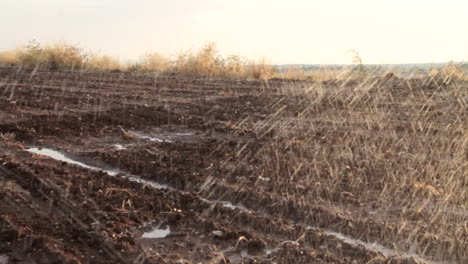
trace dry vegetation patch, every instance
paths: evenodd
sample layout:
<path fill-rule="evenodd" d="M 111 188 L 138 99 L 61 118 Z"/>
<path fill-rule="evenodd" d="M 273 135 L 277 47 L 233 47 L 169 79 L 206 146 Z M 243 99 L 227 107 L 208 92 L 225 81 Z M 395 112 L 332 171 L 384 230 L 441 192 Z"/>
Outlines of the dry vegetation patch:
<path fill-rule="evenodd" d="M 370 220 L 380 222 L 391 230 L 372 235 L 365 226 L 354 225 L 341 227 L 341 231 L 371 241 L 378 241 L 397 250 L 412 251 L 442 260 L 451 259 L 459 264 L 467 260 L 468 228 L 468 83 L 456 74 L 452 74 L 446 69 L 433 76 L 422 79 L 399 79 L 391 75 L 365 78 L 351 86 L 347 85 L 328 87 L 318 83 L 307 87 L 288 88 L 286 92 L 295 104 L 295 108 L 286 105 L 284 101 L 278 103 L 278 108 L 274 116 L 255 125 L 252 131 L 265 143 L 255 152 L 243 145 L 237 150 L 238 157 L 242 160 L 237 171 L 245 173 L 245 177 L 257 176 L 255 192 L 259 200 L 274 200 L 280 197 L 287 199 L 292 208 L 304 208 L 326 204 L 341 214 L 351 211 L 350 219 L 366 222 Z M 236 181 L 247 189 L 251 188 L 251 182 L 241 177 Z M 246 172 L 243 164 L 251 164 L 255 166 Z M 315 216 L 305 211 L 304 219 Z"/>
<path fill-rule="evenodd" d="M 21 66 L 29 68 L 52 70 L 125 71 L 147 73 L 154 73 L 166 75 L 178 75 L 188 77 L 198 77 L 240 79 L 285 79 L 315 81 L 319 82 L 328 81 L 366 80 L 372 76 L 383 75 L 391 70 L 401 76 L 420 78 L 430 77 L 435 78 L 454 78 L 468 80 L 468 67 L 464 64 L 449 63 L 444 67 L 433 67 L 426 69 L 402 67 L 384 67 L 377 65 L 365 65 L 359 54 L 355 51 L 351 52 L 352 65 L 342 66 L 319 66 L 293 65 L 281 67 L 271 65 L 266 59 L 254 60 L 248 59 L 238 55 L 223 56 L 219 51 L 215 43 L 208 43 L 198 49 L 183 51 L 172 57 L 156 52 L 148 53 L 142 56 L 137 61 L 123 62 L 118 58 L 84 50 L 77 45 L 64 42 L 59 42 L 51 44 L 42 44 L 34 40 L 15 49 L 0 52 L 0 66 Z"/>

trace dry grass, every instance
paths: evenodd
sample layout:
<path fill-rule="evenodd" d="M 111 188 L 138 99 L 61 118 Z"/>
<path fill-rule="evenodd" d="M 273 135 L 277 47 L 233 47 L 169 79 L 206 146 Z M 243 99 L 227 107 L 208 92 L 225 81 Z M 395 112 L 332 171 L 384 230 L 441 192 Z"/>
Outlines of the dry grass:
<path fill-rule="evenodd" d="M 12 132 L 8 132 L 6 133 L 0 133 L 0 139 L 5 140 L 11 141 L 15 140 L 16 136 L 16 134 Z"/>
<path fill-rule="evenodd" d="M 121 63 L 118 59 L 108 56 L 104 56 L 85 52 L 76 45 L 72 45 L 64 42 L 46 45 L 42 45 L 37 42 L 33 41 L 24 46 L 12 51 L 5 51 L 0 53 L 0 65 L 13 65 L 22 66 L 30 68 L 38 68 L 52 70 L 70 70 L 77 69 L 100 70 L 122 70 L 148 72 L 173 73 L 180 75 L 187 76 L 234 78 L 251 79 L 265 79 L 273 77 L 275 72 L 274 69 L 263 60 L 256 62 L 234 55 L 225 57 L 220 54 L 214 43 L 209 43 L 197 50 L 193 51 L 192 50 L 181 52 L 174 60 L 158 53 L 150 53 L 143 56 L 138 62 L 127 64 Z"/>
<path fill-rule="evenodd" d="M 0 52 L 0 64 L 5 65 L 13 65 L 18 64 L 20 55 L 19 52 L 19 50 L 15 50 L 11 51 L 6 51 Z"/>
<path fill-rule="evenodd" d="M 87 69 L 94 70 L 98 70 L 102 71 L 107 70 L 122 70 L 122 65 L 118 59 L 110 56 L 101 56 L 96 54 L 94 55 L 89 55 L 84 66 Z"/>
<path fill-rule="evenodd" d="M 165 56 L 158 53 L 150 53 L 143 56 L 140 61 L 140 69 L 144 71 L 160 72 L 164 72 L 170 70 L 171 66 L 171 62 L 169 58 Z"/>
<path fill-rule="evenodd" d="M 185 52 L 179 55 L 175 63 L 175 68 L 179 74 L 190 76 L 203 76 L 212 77 L 220 74 L 222 67 L 222 59 L 219 54 L 214 43 L 209 43 L 196 52 Z"/>
<path fill-rule="evenodd" d="M 260 122 L 253 128 L 258 140 L 266 140 L 265 144 L 256 153 L 246 153 L 247 148 L 241 145 L 238 154 L 244 164 L 256 164 L 252 173 L 275 183 L 255 186 L 261 198 L 276 195 L 288 200 L 298 209 L 306 205 L 324 206 L 335 209 L 343 216 L 352 212 L 352 219 L 361 221 L 372 218 L 383 226 L 390 226 L 392 231 L 382 231 L 378 241 L 403 252 L 413 251 L 428 258 L 449 260 L 464 264 L 468 259 L 468 151 L 468 81 L 458 68 L 451 65 L 436 74 L 422 79 L 400 79 L 390 74 L 384 77 L 371 76 L 354 84 L 326 86 L 320 83 L 302 87 L 288 87 L 282 92 L 293 101 L 289 104 L 282 98 L 277 104 L 277 111 L 270 119 Z M 348 232 L 365 240 L 369 235 L 381 231 L 346 226 Z"/>
<path fill-rule="evenodd" d="M 174 66 L 174 71 L 181 75 L 192 76 L 220 77 L 227 78 L 258 79 L 267 79 L 273 77 L 276 71 L 268 64 L 267 64 L 265 59 L 256 62 L 245 59 L 239 56 L 233 56 L 223 57 L 218 51 L 214 43 L 208 43 L 200 49 L 196 51 L 190 51 L 180 54 L 177 59 Z"/>
<path fill-rule="evenodd" d="M 0 65 L 12 65 L 53 70 L 66 69 L 66 70 L 81 69 L 109 71 L 116 70 L 167 73 L 189 76 L 247 79 L 265 79 L 275 78 L 304 80 L 321 82 L 332 80 L 346 80 L 353 79 L 362 81 L 371 76 L 385 72 L 381 67 L 363 65 L 358 53 L 352 53 L 353 65 L 345 67 L 326 67 L 305 69 L 301 67 L 292 66 L 288 68 L 278 69 L 270 65 L 265 59 L 254 61 L 236 55 L 222 56 L 214 43 L 209 43 L 196 50 L 189 50 L 178 54 L 174 59 L 158 53 L 150 53 L 145 55 L 136 63 L 125 64 L 113 57 L 86 52 L 76 45 L 63 42 L 43 45 L 35 41 L 31 42 L 14 50 L 0 52 Z M 443 78 L 450 76 L 466 80 L 468 76 L 466 66 L 450 63 L 444 68 L 435 68 L 428 70 L 415 70 L 391 69 L 405 76 Z"/>
<path fill-rule="evenodd" d="M 445 67 L 441 68 L 435 68 L 431 69 L 428 71 L 428 75 L 433 78 L 442 80 L 447 83 L 448 82 L 450 82 L 455 79 L 462 80 L 468 80 L 468 67 L 465 66 L 465 67 L 461 64 L 456 64 L 452 62 L 449 62 Z"/>
<path fill-rule="evenodd" d="M 75 45 L 72 45 L 64 42 L 60 42 L 53 44 L 44 45 L 34 42 L 30 42 L 29 44 L 19 50 L 19 64 L 28 67 L 38 67 L 52 70 L 67 69 L 80 69 L 84 64 L 86 58 L 81 49 Z"/>
<path fill-rule="evenodd" d="M 274 78 L 276 75 L 276 71 L 271 65 L 266 62 L 266 59 L 262 59 L 256 62 L 251 62 L 247 65 L 243 67 L 246 67 L 247 72 L 246 76 L 249 78 L 258 79 L 264 79 Z"/>
<path fill-rule="evenodd" d="M 332 80 L 342 80 L 350 77 L 352 73 L 351 69 L 348 67 L 336 67 L 332 68 L 327 66 L 322 66 L 324 67 L 306 69 L 302 67 L 289 67 L 280 71 L 275 74 L 275 77 L 283 79 L 307 80 L 320 82 Z"/>
<path fill-rule="evenodd" d="M 18 65 L 30 68 L 41 68 L 53 70 L 64 69 L 78 69 L 83 67 L 86 57 L 82 50 L 75 45 L 68 44 L 64 42 L 59 42 L 54 44 L 42 45 L 34 41 L 30 41 L 27 45 L 18 47 L 16 50 L 11 51 L 7 51 L 0 53 L 0 64 L 7 65 Z"/>

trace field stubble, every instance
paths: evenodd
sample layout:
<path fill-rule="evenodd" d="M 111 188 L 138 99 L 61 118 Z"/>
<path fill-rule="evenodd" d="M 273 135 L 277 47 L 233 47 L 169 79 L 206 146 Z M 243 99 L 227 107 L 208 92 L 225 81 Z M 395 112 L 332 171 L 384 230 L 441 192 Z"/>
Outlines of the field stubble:
<path fill-rule="evenodd" d="M 437 76 L 419 79 L 401 79 L 392 74 L 353 81 L 347 80 L 316 83 L 300 81 L 257 81 L 151 76 L 127 73 L 59 72 L 31 71 L 14 68 L 1 68 L 0 73 L 1 193 L 0 252 L 14 263 L 21 261 L 78 263 L 83 262 L 192 263 L 272 263 L 465 263 L 467 259 L 468 229 L 467 202 L 468 170 L 468 83 L 451 76 Z M 83 168 L 25 151 L 30 147 L 43 147 L 58 150 L 89 168 Z M 170 234 L 163 238 L 141 238 L 148 226 L 161 229 L 170 228 Z M 171 188 L 156 188 L 134 180 L 138 178 L 166 185 Z M 116 176 L 90 168 L 114 169 L 120 173 Z"/>

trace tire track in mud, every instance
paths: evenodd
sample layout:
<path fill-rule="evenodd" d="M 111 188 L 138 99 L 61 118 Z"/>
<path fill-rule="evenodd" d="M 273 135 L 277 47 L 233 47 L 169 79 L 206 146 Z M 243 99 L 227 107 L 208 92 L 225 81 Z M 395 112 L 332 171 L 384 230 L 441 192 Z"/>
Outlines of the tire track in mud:
<path fill-rule="evenodd" d="M 0 172 L 5 177 L 12 180 L 23 188 L 28 190 L 31 194 L 32 200 L 36 199 L 49 201 L 48 210 L 47 209 L 48 214 L 54 215 L 59 219 L 75 227 L 80 234 L 88 238 L 92 243 L 91 245 L 86 239 L 81 241 L 85 244 L 88 244 L 91 249 L 93 247 L 98 243 L 101 249 L 114 261 L 118 263 L 125 263 L 121 255 L 99 235 L 92 231 L 93 228 L 89 224 L 82 221 L 78 216 L 79 208 L 72 200 L 68 199 L 62 195 L 60 189 L 51 182 L 36 176 L 30 172 L 18 168 L 14 163 L 4 162 L 6 165 L 0 165 Z M 29 184 L 37 187 L 35 188 L 28 188 Z M 40 242 L 40 236 L 35 240 Z M 62 256 L 62 262 L 67 258 Z M 31 241 L 30 248 L 35 241 Z"/>
<path fill-rule="evenodd" d="M 309 234 L 312 230 L 314 239 L 304 238 L 304 241 L 315 241 L 313 249 L 325 243 L 317 244 L 316 241 L 325 241 L 329 247 L 332 240 L 341 240 L 333 246 L 331 251 L 335 255 L 356 257 L 356 255 L 360 255 L 364 256 L 366 261 L 370 259 L 369 255 L 376 257 L 383 256 L 389 258 L 398 254 L 394 251 L 377 244 L 372 245 L 366 242 L 354 239 L 332 231 L 326 231 L 294 222 L 285 224 L 295 226 L 301 230 L 305 234 Z M 250 222 L 255 226 L 251 229 L 259 231 L 258 226 L 270 226 L 269 230 L 264 233 L 271 232 L 271 226 L 277 226 L 278 223 L 271 223 L 264 225 L 258 225 L 258 219 L 252 216 L 253 214 L 261 216 L 263 222 L 268 219 L 275 219 L 279 221 L 277 217 L 257 210 L 250 210 L 242 206 L 233 205 L 233 202 L 227 201 L 221 202 L 218 200 L 209 200 L 198 198 L 211 206 L 216 205 L 220 205 L 229 211 L 238 210 L 242 212 L 243 223 Z M 113 177 L 119 173 L 118 169 L 109 170 L 87 165 L 83 163 L 66 157 L 62 154 L 58 152 L 45 149 L 40 150 L 36 148 L 32 148 L 27 151 L 48 156 L 54 159 L 96 171 L 101 170 Z M 124 176 L 130 180 L 149 185 L 156 188 L 166 188 L 168 187 L 152 181 L 143 179 L 137 176 L 124 174 Z M 211 184 L 213 188 L 219 190 L 224 194 L 232 194 L 234 199 L 245 196 L 239 193 L 239 191 L 231 188 L 221 187 L 222 185 Z M 288 238 L 284 241 L 292 241 L 291 245 L 297 245 L 294 239 L 300 236 L 300 232 L 293 232 L 294 236 L 292 236 L 289 230 L 282 234 L 283 239 Z M 314 211 L 319 215 L 324 215 L 323 211 L 316 211 L 318 208 L 306 208 L 308 209 L 299 208 L 299 210 L 310 211 Z M 168 188 L 172 191 L 184 195 L 189 193 L 172 188 Z M 410 255 L 418 260 L 428 263 L 436 263 L 434 262 L 429 262 L 416 255 Z M 268 201 L 267 204 L 278 204 L 278 202 Z M 348 251 L 343 254 L 343 244 Z M 330 256 L 322 256 L 326 259 L 334 259 Z M 222 196 L 210 194 L 210 196 L 226 197 L 226 195 Z M 337 221 L 340 222 L 344 220 L 338 217 Z M 325 215 L 331 215 L 326 210 Z M 233 224 L 228 221 L 225 225 Z M 339 261 L 335 259 L 332 261 Z M 317 239 L 318 237 L 323 239 Z"/>
<path fill-rule="evenodd" d="M 342 215 L 323 206 L 303 205 L 299 203 L 292 203 L 287 199 L 271 194 L 255 191 L 245 185 L 235 185 L 231 186 L 215 181 L 211 182 L 206 179 L 208 187 L 195 188 L 199 191 L 203 189 L 204 196 L 213 199 L 231 201 L 235 203 L 240 202 L 253 210 L 259 210 L 263 213 L 267 212 L 269 216 L 290 219 L 293 221 L 299 221 L 308 225 L 343 232 L 342 237 L 347 238 L 347 242 L 352 241 L 352 237 L 361 239 L 352 242 L 356 245 L 364 245 L 371 249 L 380 248 L 386 248 L 387 255 L 390 256 L 401 254 L 411 256 L 420 260 L 429 261 L 430 256 L 425 257 L 421 257 L 416 254 L 411 252 L 409 248 L 404 248 L 397 252 L 393 249 L 393 245 L 386 242 L 393 239 L 405 241 L 409 232 L 402 232 L 395 229 L 382 223 L 364 219 L 364 220 L 350 218 Z M 441 238 L 438 243 L 431 245 L 436 253 L 438 251 L 443 252 L 447 249 Z M 378 241 L 385 246 L 372 246 L 374 241 Z M 149 179 L 155 178 L 149 174 L 142 176 Z M 164 182 L 168 180 L 164 177 L 156 179 Z M 128 168 L 128 163 L 122 163 L 124 167 Z M 422 237 L 418 239 L 431 239 L 431 237 Z M 141 159 L 139 157 L 134 157 L 129 160 Z M 141 157 L 142 160 L 148 160 L 148 157 L 145 158 Z M 184 177 L 182 174 L 176 177 Z"/>
<path fill-rule="evenodd" d="M 356 259 L 367 262 L 372 259 L 379 258 L 391 258 L 397 256 L 406 256 L 428 264 L 443 263 L 445 262 L 436 262 L 427 260 L 417 254 L 405 252 L 398 252 L 377 243 L 370 243 L 350 237 L 338 232 L 333 231 L 329 231 L 290 220 L 286 222 L 282 218 L 261 212 L 257 209 L 253 210 L 240 206 L 233 205 L 233 201 L 227 200 L 228 201 L 211 200 L 204 198 L 197 198 L 202 202 L 206 202 L 209 206 L 220 207 L 229 211 L 237 210 L 241 212 L 238 216 L 244 224 L 250 223 L 251 229 L 267 234 L 272 231 L 271 226 L 290 226 L 294 229 L 284 232 L 280 232 L 276 229 L 275 236 L 279 236 L 284 240 L 279 244 L 284 245 L 289 243 L 295 246 L 299 246 L 297 237 L 304 240 L 304 244 L 312 248 L 313 252 L 326 244 L 327 250 L 331 250 L 331 255 L 325 254 L 322 258 L 333 262 L 340 261 L 331 256 L 349 257 L 349 260 Z M 54 159 L 93 170 L 101 170 L 113 177 L 121 172 L 117 169 L 111 170 L 90 166 L 73 159 L 67 158 L 59 152 L 44 148 L 40 150 L 36 148 L 29 148 L 28 151 L 34 153 L 47 156 Z M 165 188 L 183 195 L 189 194 L 187 192 L 172 188 L 157 182 L 146 180 L 138 176 L 121 174 L 130 180 L 149 185 L 158 189 Z M 213 211 L 213 216 L 216 221 L 221 220 L 223 210 L 216 211 L 208 210 L 208 214 Z M 242 197 L 238 191 L 228 190 L 224 187 L 221 193 L 233 194 L 237 197 Z M 298 211 L 302 210 L 306 212 L 316 211 L 320 208 L 299 208 L 295 207 Z M 330 212 L 322 210 L 319 214 L 323 216 L 317 218 L 330 218 Z M 232 219 L 228 218 L 223 221 L 225 226 L 232 225 Z M 337 222 L 348 221 L 338 217 Z M 268 230 L 262 230 L 261 227 L 267 227 Z M 269 201 L 268 204 L 276 204 L 275 202 Z M 320 226 L 330 221 L 325 220 Z M 274 248 L 271 251 L 273 252 L 279 248 Z M 265 222 L 269 220 L 272 222 L 265 224 Z M 219 195 L 211 195 L 211 197 L 215 196 L 220 197 Z M 219 185 L 213 188 L 220 188 Z M 318 221 L 313 221 L 315 225 Z M 321 240 L 321 244 L 316 242 Z"/>
<path fill-rule="evenodd" d="M 247 187 L 231 186 L 221 183 L 211 183 L 204 193 L 209 197 L 221 197 L 234 203 L 241 203 L 246 207 L 248 211 L 260 213 L 275 218 L 283 218 L 304 225 L 308 228 L 323 230 L 326 234 L 336 237 L 346 242 L 356 246 L 363 246 L 372 251 L 381 252 L 385 257 L 404 256 L 412 257 L 417 260 L 426 263 L 453 263 L 444 261 L 435 261 L 428 259 L 432 256 L 421 256 L 414 252 L 403 243 L 399 245 L 402 249 L 396 250 L 387 241 L 398 240 L 405 241 L 410 231 L 394 230 L 396 229 L 382 223 L 367 219 L 361 220 L 348 217 L 330 209 L 324 206 L 305 205 L 297 203 L 291 205 L 290 200 L 271 194 L 261 194 L 252 190 Z M 449 243 L 443 240 L 439 240 L 437 244 L 432 244 L 433 252 L 443 252 L 447 251 Z M 418 239 L 431 241 L 432 237 L 427 237 L 423 235 Z M 363 237 L 365 240 L 359 239 Z"/>

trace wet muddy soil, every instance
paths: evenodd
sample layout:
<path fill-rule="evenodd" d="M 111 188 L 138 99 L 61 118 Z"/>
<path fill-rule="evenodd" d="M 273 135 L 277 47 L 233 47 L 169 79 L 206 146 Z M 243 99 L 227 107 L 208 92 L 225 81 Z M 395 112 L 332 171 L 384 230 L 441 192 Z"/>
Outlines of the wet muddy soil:
<path fill-rule="evenodd" d="M 124 73 L 76 72 L 36 72 L 13 68 L 0 68 L 0 263 L 457 263 L 451 252 L 446 258 L 437 259 L 438 252 L 446 251 L 443 237 L 434 238 L 429 249 L 423 254 L 403 245 L 398 249 L 393 243 L 398 240 L 407 241 L 409 234 L 395 229 L 390 220 L 384 221 L 371 213 L 371 207 L 343 192 L 324 192 L 315 200 L 298 203 L 302 190 L 287 194 L 274 191 L 275 182 L 266 175 L 262 175 L 252 157 L 268 142 L 276 136 L 277 128 L 267 128 L 268 120 L 279 118 L 297 117 L 305 106 L 299 90 L 314 84 L 286 81 L 248 81 L 162 77 Z"/>

